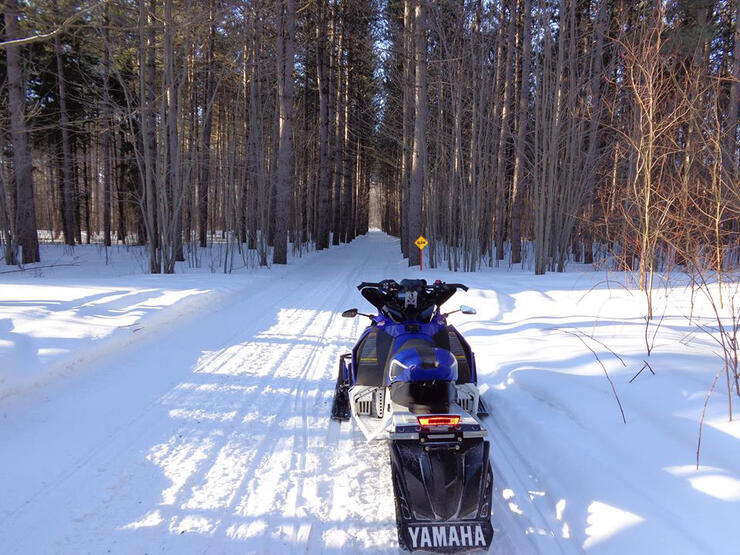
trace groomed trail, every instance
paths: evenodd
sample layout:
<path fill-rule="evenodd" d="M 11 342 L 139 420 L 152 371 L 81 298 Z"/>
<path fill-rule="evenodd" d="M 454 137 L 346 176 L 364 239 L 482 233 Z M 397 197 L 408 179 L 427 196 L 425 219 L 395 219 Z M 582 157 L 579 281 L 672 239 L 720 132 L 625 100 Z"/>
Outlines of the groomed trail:
<path fill-rule="evenodd" d="M 354 425 L 329 420 L 338 357 L 352 347 L 366 320 L 340 318 L 342 309 L 369 309 L 354 287 L 361 281 L 418 276 L 399 256 L 398 240 L 376 231 L 354 241 L 292 262 L 286 269 L 261 270 L 208 305 L 152 320 L 131 342 L 121 341 L 90 359 L 83 356 L 56 379 L 0 400 L 0 553 L 44 554 L 49 553 L 398 553 L 387 444 L 366 443 Z M 476 351 L 483 396 L 493 414 L 485 421 L 493 444 L 495 553 L 657 553 L 730 553 L 721 539 L 739 514 L 737 428 L 722 427 L 722 399 L 712 403 L 718 417 L 707 421 L 704 468 L 692 474 L 695 416 L 701 408 L 711 353 L 686 356 L 664 349 L 666 359 L 651 359 L 659 371 L 627 386 L 645 355 L 638 352 L 643 328 L 631 326 L 635 307 L 604 288 L 587 307 L 577 301 L 599 278 L 570 273 L 538 281 L 525 273 L 502 270 L 474 274 L 424 272 L 423 278 L 468 282 L 472 291 L 455 297 L 449 305 L 470 304 L 478 310 L 477 317 L 451 316 Z M 577 339 L 560 332 L 555 326 L 594 331 L 599 325 L 601 338 L 623 354 L 625 366 L 594 344 L 618 385 L 629 423 L 622 424 L 601 369 Z M 36 337 L 46 348 L 54 342 Z M 671 329 L 670 313 L 663 328 Z"/>
<path fill-rule="evenodd" d="M 397 551 L 387 447 L 383 443 L 367 444 L 351 425 L 331 422 L 328 417 L 338 356 L 349 349 L 360 332 L 361 321 L 340 318 L 341 311 L 362 302 L 354 286 L 361 281 L 394 276 L 402 269 L 396 242 L 380 234 L 373 234 L 313 256 L 276 280 L 264 280 L 236 294 L 219 309 L 189 316 L 116 353 L 96 360 L 91 367 L 5 403 L 0 409 L 1 476 L 0 535 L 3 553 L 232 553 Z"/>
<path fill-rule="evenodd" d="M 328 418 L 337 359 L 357 335 L 359 322 L 340 318 L 341 310 L 360 301 L 353 286 L 363 279 L 382 278 L 398 266 L 398 247 L 380 237 L 368 237 L 312 257 L 279 279 L 262 282 L 237 294 L 221 309 L 192 316 L 121 352 L 95 361 L 97 367 L 38 390 L 2 407 L 0 472 L 3 485 L 0 530 L 3 552 L 42 553 L 170 552 L 177 553 L 274 553 L 306 548 L 310 553 L 389 548 L 396 542 L 387 455 L 382 446 L 365 445 L 347 424 L 341 427 Z"/>

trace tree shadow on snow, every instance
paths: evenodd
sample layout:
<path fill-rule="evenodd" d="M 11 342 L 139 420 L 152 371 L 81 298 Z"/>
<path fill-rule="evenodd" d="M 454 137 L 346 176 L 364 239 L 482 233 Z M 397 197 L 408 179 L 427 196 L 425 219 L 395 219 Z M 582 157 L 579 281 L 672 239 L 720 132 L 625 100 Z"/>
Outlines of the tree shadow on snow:
<path fill-rule="evenodd" d="M 694 472 L 698 419 L 705 387 L 671 374 L 670 356 L 651 361 L 660 369 L 658 376 L 641 376 L 643 380 L 628 384 L 628 370 L 611 373 L 626 415 L 628 424 L 623 424 L 609 384 L 603 375 L 578 375 L 548 370 L 544 362 L 535 368 L 530 361 L 513 361 L 497 370 L 497 375 L 509 377 L 483 395 L 492 414 L 486 421 L 493 446 L 495 505 L 494 523 L 501 528 L 501 546 L 547 553 L 559 552 L 634 553 L 678 552 L 685 553 L 733 552 L 721 538 L 740 515 L 739 476 L 736 461 L 740 459 L 740 444 L 727 434 L 705 424 L 703 434 L 702 471 Z M 556 361 L 557 368 L 581 367 L 594 357 L 589 353 Z M 723 480 L 735 493 L 702 487 L 701 476 Z M 721 414 L 723 401 L 719 393 L 710 405 Z M 709 358 L 697 356 L 696 361 L 706 363 Z"/>

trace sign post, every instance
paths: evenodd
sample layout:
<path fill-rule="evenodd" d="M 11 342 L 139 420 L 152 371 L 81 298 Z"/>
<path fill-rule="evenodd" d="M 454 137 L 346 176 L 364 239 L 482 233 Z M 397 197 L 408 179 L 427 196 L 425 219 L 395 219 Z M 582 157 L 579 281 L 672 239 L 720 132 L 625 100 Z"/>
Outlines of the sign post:
<path fill-rule="evenodd" d="M 422 234 L 415 240 L 415 245 L 419 248 L 420 252 L 420 271 L 423 271 L 423 250 L 428 244 L 427 240 Z"/>

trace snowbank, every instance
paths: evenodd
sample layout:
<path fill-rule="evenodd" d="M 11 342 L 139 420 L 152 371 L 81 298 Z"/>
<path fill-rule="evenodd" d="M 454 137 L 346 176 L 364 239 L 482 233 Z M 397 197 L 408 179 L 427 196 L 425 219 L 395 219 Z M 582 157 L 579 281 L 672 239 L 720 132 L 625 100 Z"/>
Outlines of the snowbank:
<path fill-rule="evenodd" d="M 709 333 L 717 328 L 710 305 L 697 293 L 692 308 L 690 287 L 659 288 L 654 294 L 655 318 L 646 330 L 644 294 L 635 288 L 628 274 L 571 273 L 541 277 L 511 273 L 489 272 L 461 279 L 474 287 L 464 301 L 479 308 L 479 318 L 456 319 L 476 353 L 484 399 L 493 412 L 488 420 L 492 439 L 497 502 L 495 541 L 499 552 L 682 553 L 732 553 L 727 534 L 740 516 L 740 426 L 737 421 L 728 422 L 728 399 L 720 347 Z M 721 377 L 709 403 L 703 433 L 700 467 L 695 468 L 699 421 L 706 395 L 718 371 Z M 732 403 L 740 401 L 733 391 Z"/>
<path fill-rule="evenodd" d="M 234 274 L 222 274 L 224 247 L 217 245 L 201 250 L 199 268 L 190 267 L 187 263 L 178 263 L 175 275 L 149 275 L 147 253 L 143 247 L 116 246 L 105 249 L 99 245 L 82 245 L 72 248 L 62 245 L 42 244 L 42 263 L 28 265 L 21 271 L 16 267 L 0 266 L 0 399 L 27 390 L 79 368 L 87 363 L 119 350 L 185 319 L 196 317 L 204 310 L 213 310 L 258 280 L 281 274 L 285 269 L 249 269 L 241 259 Z"/>

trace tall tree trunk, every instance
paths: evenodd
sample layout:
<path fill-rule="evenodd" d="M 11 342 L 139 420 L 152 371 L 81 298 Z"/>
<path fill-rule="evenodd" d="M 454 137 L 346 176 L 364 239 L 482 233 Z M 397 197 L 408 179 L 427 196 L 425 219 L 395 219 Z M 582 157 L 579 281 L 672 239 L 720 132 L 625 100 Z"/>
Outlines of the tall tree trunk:
<path fill-rule="evenodd" d="M 426 17 L 425 0 L 417 0 L 415 8 L 415 42 L 414 55 L 416 63 L 415 88 L 415 103 L 416 111 L 414 123 L 414 143 L 411 164 L 411 176 L 408 215 L 409 266 L 420 265 L 420 251 L 413 243 L 422 232 L 422 193 L 424 186 L 427 152 L 426 145 L 426 128 L 428 107 L 426 69 L 427 42 L 426 31 Z"/>
<path fill-rule="evenodd" d="M 505 206 L 505 175 L 507 140 L 510 136 L 509 125 L 511 93 L 515 76 L 513 56 L 515 49 L 514 41 L 515 37 L 516 8 L 513 4 L 510 8 L 506 47 L 507 51 L 504 68 L 504 87 L 501 111 L 501 130 L 499 135 L 496 186 L 496 200 L 495 205 L 496 223 L 495 242 L 497 254 L 497 260 L 503 260 L 504 254 Z"/>
<path fill-rule="evenodd" d="M 198 190 L 199 224 L 199 243 L 202 248 L 207 246 L 208 215 L 209 209 L 209 192 L 211 164 L 211 150 L 213 111 L 215 88 L 214 55 L 215 41 L 215 11 L 214 0 L 210 0 L 209 7 L 209 34 L 207 52 L 206 82 L 204 103 L 202 107 L 204 114 L 204 121 L 201 133 L 201 150 L 200 177 Z"/>
<path fill-rule="evenodd" d="M 273 264 L 287 264 L 287 250 L 288 228 L 290 224 L 290 204 L 294 173 L 293 168 L 294 159 L 292 139 L 294 81 L 293 77 L 295 26 L 295 0 L 281 0 L 279 12 L 278 50 L 277 61 L 279 117 L 279 145 L 275 202 L 275 232 L 273 256 Z"/>
<path fill-rule="evenodd" d="M 408 257 L 411 251 L 409 247 L 410 242 L 409 238 L 408 219 L 407 215 L 410 183 L 411 152 L 413 147 L 412 132 L 413 106 L 412 102 L 413 94 L 414 64 L 412 52 L 413 42 L 414 15 L 412 5 L 412 0 L 404 0 L 403 29 L 403 46 L 402 50 L 403 66 L 402 103 L 402 133 L 401 156 L 401 174 L 400 211 L 401 225 L 400 229 L 401 249 L 404 257 Z"/>
<path fill-rule="evenodd" d="M 166 94 L 167 110 L 166 116 L 167 128 L 167 161 L 168 184 L 166 194 L 162 196 L 166 205 L 164 220 L 161 224 L 165 238 L 166 248 L 163 255 L 165 273 L 174 273 L 176 260 L 183 260 L 181 233 L 181 206 L 182 206 L 180 145 L 178 131 L 178 94 L 175 74 L 174 23 L 172 9 L 172 0 L 165 0 L 165 33 L 164 56 Z"/>
<path fill-rule="evenodd" d="M 267 187 L 263 167 L 264 156 L 263 149 L 262 119 L 258 108 L 262 105 L 262 96 L 260 91 L 261 67 L 259 56 L 261 51 L 261 15 L 256 12 L 252 45 L 252 62 L 251 67 L 249 119 L 250 123 L 249 150 L 250 164 L 253 184 L 256 191 L 252 210 L 250 230 L 250 248 L 259 248 L 259 262 L 261 266 L 267 266 L 267 255 L 266 238 L 267 222 L 266 217 Z M 260 233 L 259 244 L 257 240 L 258 228 Z"/>
<path fill-rule="evenodd" d="M 154 51 L 155 34 L 153 23 L 155 0 L 139 0 L 139 29 L 140 51 L 140 86 L 141 130 L 143 150 L 144 181 L 143 210 L 145 215 L 144 219 L 150 256 L 150 273 L 161 273 L 160 246 L 157 217 L 157 189 L 155 180 L 156 172 L 156 119 L 154 85 L 155 80 Z"/>
<path fill-rule="evenodd" d="M 26 264 L 40 261 L 34 198 L 31 155 L 28 144 L 28 132 L 26 127 L 25 106 L 25 82 L 22 71 L 19 46 L 6 46 L 8 86 L 8 99 L 15 181 L 16 231 L 18 244 L 22 250 L 22 263 Z M 7 40 L 20 39 L 17 17 L 19 12 L 17 0 L 5 0 L 5 32 Z"/>
<path fill-rule="evenodd" d="M 126 206 L 128 203 L 128 193 L 124 188 L 124 182 L 123 163 L 119 156 L 117 154 L 111 159 L 113 176 L 115 176 L 117 208 L 118 218 L 117 226 L 118 234 L 118 239 L 122 244 L 126 244 L 126 235 L 127 231 L 126 218 Z M 122 143 L 122 132 L 112 131 L 113 145 L 113 152 L 118 153 L 123 152 Z"/>
<path fill-rule="evenodd" d="M 522 184 L 524 169 L 524 157 L 526 142 L 526 135 L 528 116 L 528 107 L 530 71 L 530 59 L 531 41 L 530 37 L 531 17 L 530 0 L 522 0 L 522 43 L 520 88 L 517 111 L 517 132 L 515 148 L 514 172 L 512 177 L 511 198 L 511 229 L 510 233 L 511 243 L 511 263 L 521 263 L 521 221 L 523 206 Z"/>
<path fill-rule="evenodd" d="M 318 181 L 317 188 L 318 204 L 316 248 L 320 250 L 329 247 L 329 226 L 331 219 L 329 211 L 329 197 L 332 184 L 329 151 L 329 99 L 327 34 L 329 5 L 327 0 L 318 0 L 317 41 L 317 72 L 319 99 L 319 142 Z"/>
<path fill-rule="evenodd" d="M 85 224 L 86 236 L 85 243 L 90 244 L 92 235 L 91 220 L 91 191 L 90 168 L 92 164 L 91 155 L 88 141 L 81 142 L 82 148 L 83 170 L 83 193 L 85 208 Z"/>
<path fill-rule="evenodd" d="M 732 74 L 732 82 L 730 88 L 729 100 L 727 118 L 727 130 L 725 131 L 726 143 L 725 154 L 728 182 L 737 184 L 740 179 L 740 159 L 738 159 L 738 152 L 740 149 L 738 143 L 738 112 L 740 108 L 740 0 L 735 0 L 734 56 Z M 740 197 L 740 193 L 736 192 L 736 196 Z M 740 198 L 736 199 L 740 202 Z"/>
<path fill-rule="evenodd" d="M 104 69 L 103 82 L 103 99 L 101 110 L 103 128 L 101 140 L 101 148 L 103 160 L 103 185 L 104 189 L 103 202 L 103 222 L 104 246 L 111 246 L 111 182 L 112 178 L 111 145 L 111 127 L 112 123 L 111 112 L 110 85 L 110 10 L 109 3 L 106 3 L 103 20 L 103 32 L 104 40 L 103 65 Z"/>
<path fill-rule="evenodd" d="M 75 245 L 75 231 L 76 227 L 75 214 L 77 200 L 74 193 L 74 186 L 72 178 L 72 157 L 69 130 L 69 118 L 67 109 L 66 88 L 62 56 L 61 33 L 57 33 L 54 38 L 54 46 L 57 74 L 57 81 L 60 118 L 60 124 L 62 140 L 62 157 L 61 174 L 63 197 L 63 228 L 65 243 L 69 245 Z M 58 2 L 54 0 L 54 10 L 58 13 Z"/>
<path fill-rule="evenodd" d="M 603 60 L 604 40 L 607 22 L 607 0 L 601 0 L 598 8 L 595 25 L 595 45 L 593 53 L 592 70 L 590 78 L 590 86 L 592 102 L 592 111 L 588 129 L 588 148 L 584 165 L 586 197 L 584 204 L 592 205 L 596 187 L 597 167 L 597 149 L 601 140 L 600 129 L 602 122 L 602 103 L 601 85 L 604 78 L 603 67 Z M 587 264 L 593 264 L 593 247 L 590 230 L 587 224 L 582 226 L 584 228 L 583 239 L 584 243 L 583 247 L 584 251 L 583 262 Z"/>
<path fill-rule="evenodd" d="M 333 210 L 332 219 L 332 244 L 337 246 L 340 242 L 342 213 L 342 190 L 343 178 L 342 174 L 345 144 L 344 143 L 345 114 L 344 105 L 344 81 L 343 77 L 345 68 L 344 59 L 344 16 L 338 11 L 344 9 L 344 3 L 341 7 L 335 4 L 334 25 L 337 45 L 334 57 L 334 85 L 335 100 L 334 153 L 333 157 L 334 173 L 333 199 L 332 206 Z"/>
<path fill-rule="evenodd" d="M 354 181 L 354 174 L 351 167 L 354 139 L 350 135 L 350 130 L 354 120 L 354 110 L 350 110 L 352 100 L 350 88 L 351 88 L 350 70 L 353 64 L 351 44 L 348 44 L 347 53 L 347 62 L 344 71 L 343 101 L 344 117 L 342 164 L 342 189 L 340 242 L 347 242 L 351 240 L 350 235 L 353 224 L 352 200 Z"/>
<path fill-rule="evenodd" d="M 7 265 L 14 265 L 18 263 L 17 256 L 17 247 L 13 230 L 10 208 L 8 199 L 3 166 L 3 150 L 0 145 L 0 227 L 4 248 L 4 260 Z M 0 127 L 0 135 L 6 131 Z"/>

